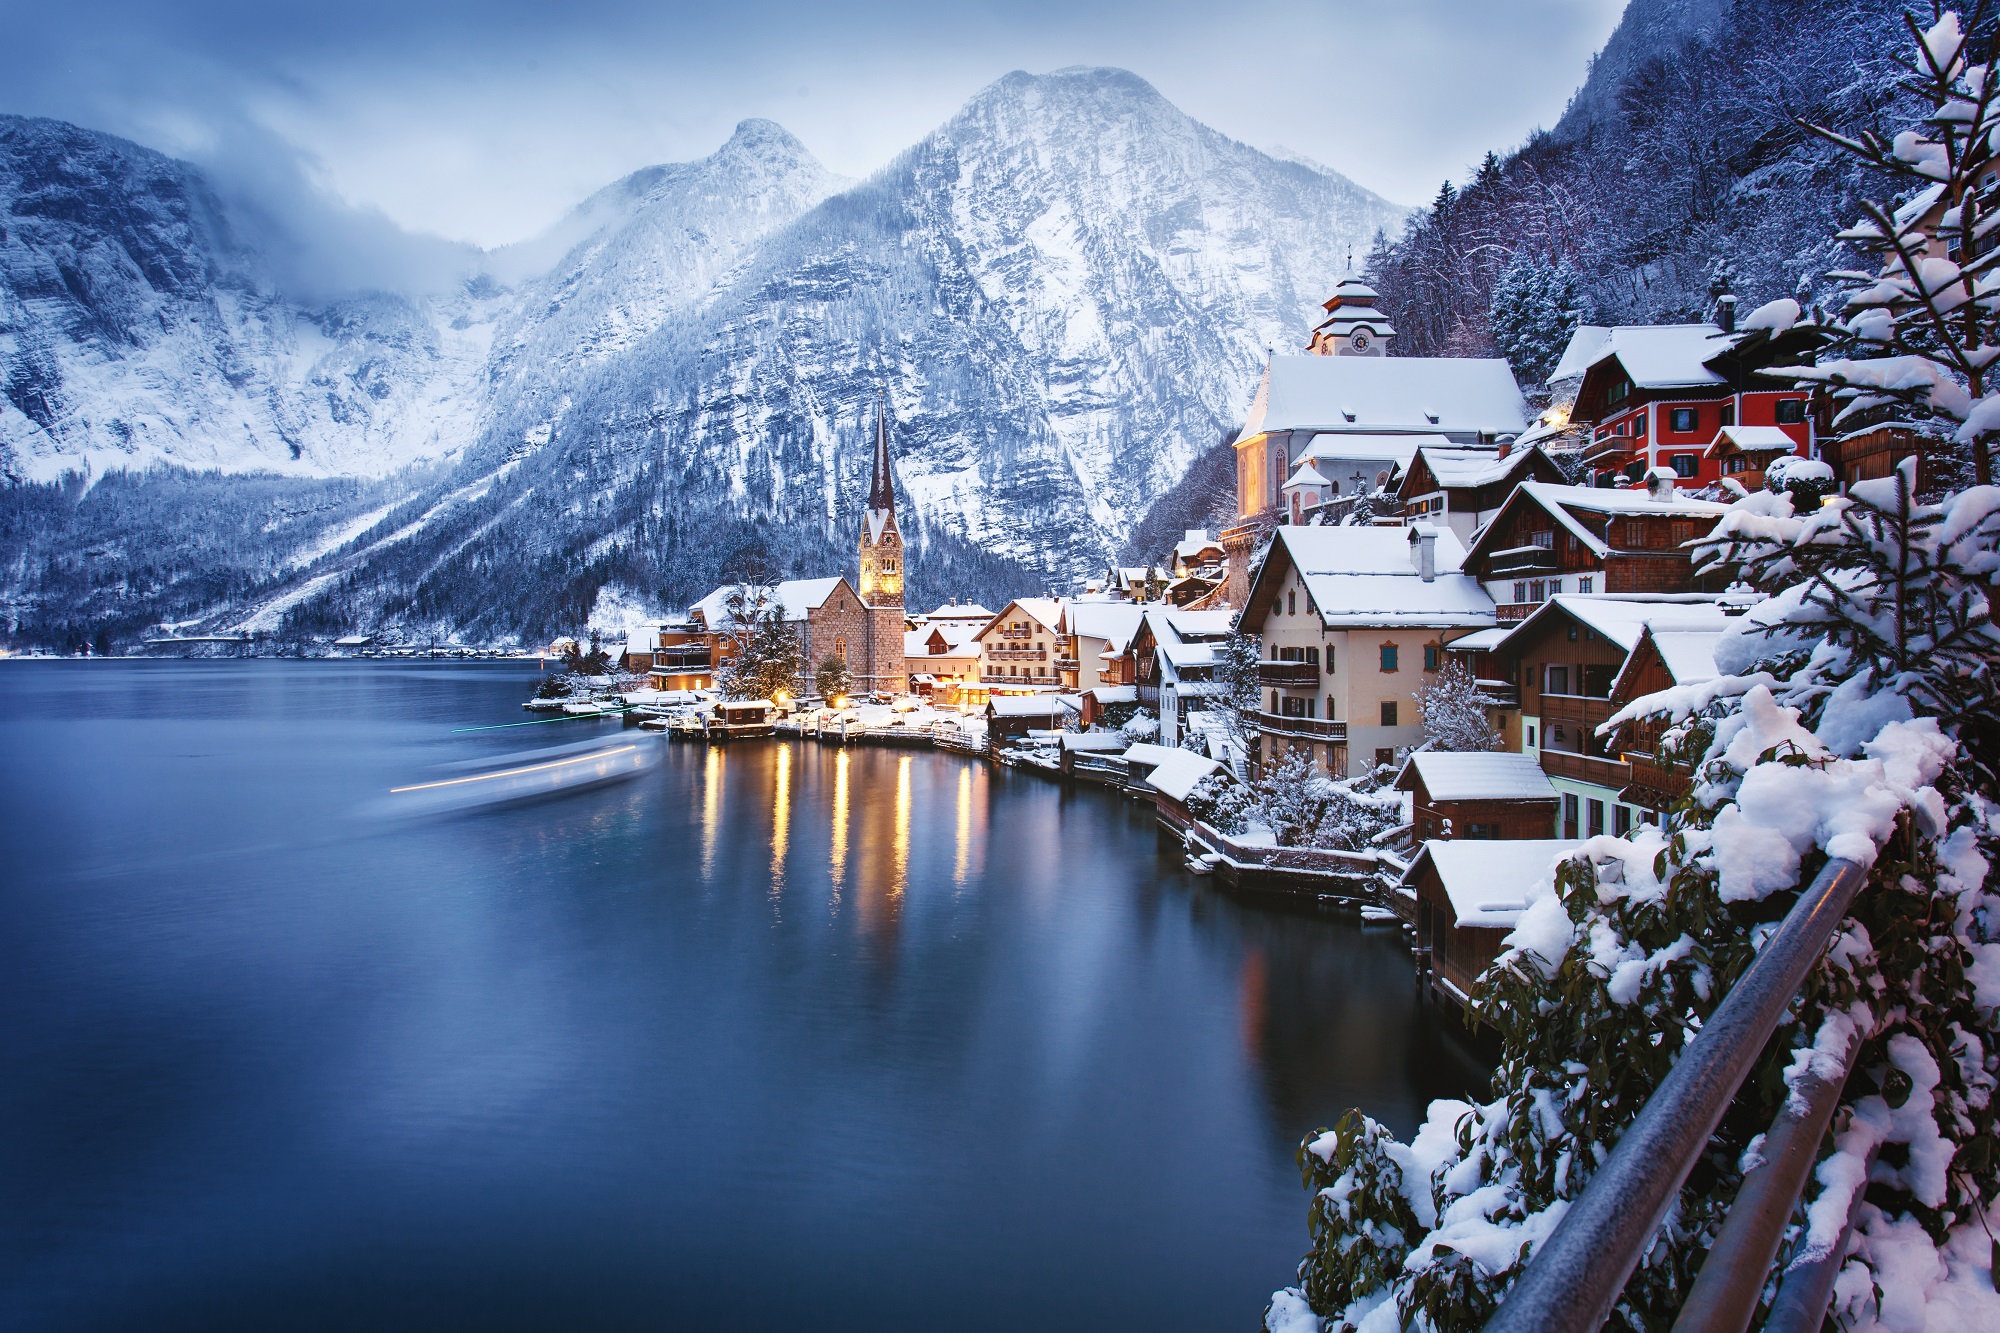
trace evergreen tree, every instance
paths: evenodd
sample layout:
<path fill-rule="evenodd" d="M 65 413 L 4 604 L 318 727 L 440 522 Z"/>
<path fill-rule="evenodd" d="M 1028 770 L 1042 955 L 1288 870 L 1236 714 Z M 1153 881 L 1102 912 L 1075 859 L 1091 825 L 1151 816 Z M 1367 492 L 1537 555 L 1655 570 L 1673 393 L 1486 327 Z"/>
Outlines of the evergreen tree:
<path fill-rule="evenodd" d="M 848 696 L 852 689 L 852 674 L 844 660 L 836 655 L 829 655 L 820 662 L 814 681 L 821 697 L 829 701 Z"/>
<path fill-rule="evenodd" d="M 1540 387 L 1554 369 L 1577 326 L 1584 321 L 1587 300 L 1580 274 L 1567 263 L 1549 264 L 1522 250 L 1516 253 L 1501 272 L 1495 284 L 1489 311 L 1493 342 L 1523 384 L 1531 388 Z"/>

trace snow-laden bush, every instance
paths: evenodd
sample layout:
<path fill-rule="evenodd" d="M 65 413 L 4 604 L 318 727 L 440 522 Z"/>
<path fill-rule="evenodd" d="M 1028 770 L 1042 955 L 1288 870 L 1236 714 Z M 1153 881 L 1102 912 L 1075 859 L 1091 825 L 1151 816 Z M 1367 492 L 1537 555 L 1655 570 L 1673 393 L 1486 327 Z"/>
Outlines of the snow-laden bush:
<path fill-rule="evenodd" d="M 1279 846 L 1349 851 L 1365 850 L 1376 836 L 1402 824 L 1402 802 L 1400 794 L 1359 789 L 1354 781 L 1330 778 L 1317 769 L 1308 755 L 1296 751 L 1271 768 L 1257 785 L 1257 819 L 1271 830 Z"/>
<path fill-rule="evenodd" d="M 1454 658 L 1443 662 L 1433 678 L 1420 684 L 1411 696 L 1417 703 L 1423 728 L 1424 749 L 1451 752 L 1473 752 L 1499 750 L 1504 742 L 1490 724 L 1488 710 L 1492 702 L 1480 691 L 1477 679 L 1466 664 Z"/>
<path fill-rule="evenodd" d="M 1147 742 L 1155 740 L 1160 732 L 1160 722 L 1158 717 L 1150 711 L 1140 709 L 1123 722 L 1120 729 L 1124 736 L 1134 742 Z"/>
<path fill-rule="evenodd" d="M 1772 596 L 1736 625 L 1716 652 L 1722 678 L 1638 701 L 1623 716 L 1667 716 L 1669 748 L 1700 759 L 1692 789 L 1663 827 L 1589 840 L 1528 891 L 1529 908 L 1472 999 L 1503 1045 L 1488 1104 L 1438 1102 L 1409 1146 L 1358 1112 L 1306 1140 L 1299 1157 L 1311 1198 L 1312 1245 L 1295 1290 L 1274 1301 L 1268 1319 L 1301 1329 L 1300 1302 L 1324 1328 L 1473 1330 L 1482 1324 L 1806 883 L 1834 855 L 1872 866 L 1868 884 L 1721 1126 L 1617 1304 L 1613 1326 L 1668 1329 L 1742 1179 L 1743 1161 L 1809 1061 L 1860 1042 L 1828 1143 L 1785 1247 L 1839 1235 L 1845 1183 L 1866 1169 L 1869 1185 L 1833 1311 L 1849 1328 L 1923 1328 L 1926 1304 L 1956 1326 L 2000 1325 L 1979 1218 L 2000 1191 L 1995 1092 L 2000 1085 L 2000 900 L 1990 714 L 2000 702 L 1989 595 L 2000 566 L 2000 489 L 1977 488 L 1936 507 L 1917 504 L 1911 466 L 1803 518 L 1771 492 L 1742 498 L 1720 526 L 1712 552 Z"/>
<path fill-rule="evenodd" d="M 1192 788 L 1185 803 L 1190 814 L 1202 823 L 1224 835 L 1237 836 L 1246 831 L 1250 819 L 1257 811 L 1256 793 L 1251 788 L 1231 777 L 1226 770 L 1220 770 L 1205 777 Z"/>

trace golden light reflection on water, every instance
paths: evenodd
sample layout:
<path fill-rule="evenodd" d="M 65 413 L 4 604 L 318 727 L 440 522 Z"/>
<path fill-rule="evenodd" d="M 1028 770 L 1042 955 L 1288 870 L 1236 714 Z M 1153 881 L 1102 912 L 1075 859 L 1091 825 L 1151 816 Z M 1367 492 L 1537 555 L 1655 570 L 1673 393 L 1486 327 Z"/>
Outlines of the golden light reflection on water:
<path fill-rule="evenodd" d="M 832 819 L 832 837 L 830 859 L 830 878 L 833 906 L 838 907 L 844 880 L 848 849 L 847 845 L 849 756 L 844 747 L 835 755 L 835 780 Z"/>
<path fill-rule="evenodd" d="M 783 889 L 789 836 L 790 808 L 790 779 L 791 745 L 781 743 L 777 750 L 773 819 L 771 876 L 770 894 L 775 907 Z"/>
<path fill-rule="evenodd" d="M 710 745 L 707 749 L 704 778 L 702 825 L 702 872 L 705 878 L 713 873 L 716 848 L 720 830 L 722 803 L 723 751 L 719 747 Z"/>
<path fill-rule="evenodd" d="M 970 764 L 960 768 L 957 798 L 957 818 L 954 881 L 962 889 L 967 883 L 970 858 L 972 819 L 972 776 Z"/>
<path fill-rule="evenodd" d="M 900 756 L 898 765 L 891 881 L 888 894 L 893 898 L 901 898 L 907 886 L 910 837 L 911 785 L 911 755 Z"/>

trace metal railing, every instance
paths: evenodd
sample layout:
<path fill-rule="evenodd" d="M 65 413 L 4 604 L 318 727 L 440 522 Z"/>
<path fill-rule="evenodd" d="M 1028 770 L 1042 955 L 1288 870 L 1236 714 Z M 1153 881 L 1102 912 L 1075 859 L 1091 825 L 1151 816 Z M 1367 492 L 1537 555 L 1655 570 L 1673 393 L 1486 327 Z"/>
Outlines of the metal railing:
<path fill-rule="evenodd" d="M 1485 1328 L 1487 1333 L 1593 1333 L 1603 1324 L 1747 1075 L 1866 880 L 1866 868 L 1850 860 L 1829 860 L 1682 1054 L 1579 1198 L 1575 1200 Z M 1787 1103 L 1767 1140 L 1765 1164 L 1748 1175 L 1675 1328 L 1677 1333 L 1734 1333 L 1747 1327 L 1778 1244 L 1813 1160 L 1840 1090 L 1833 1082 L 1831 1094 L 1804 1089 Z M 1830 1260 L 1803 1254 L 1781 1284 L 1777 1306 L 1793 1311 L 1783 1329 L 1800 1333 L 1819 1328 L 1839 1256 L 1837 1246 Z"/>

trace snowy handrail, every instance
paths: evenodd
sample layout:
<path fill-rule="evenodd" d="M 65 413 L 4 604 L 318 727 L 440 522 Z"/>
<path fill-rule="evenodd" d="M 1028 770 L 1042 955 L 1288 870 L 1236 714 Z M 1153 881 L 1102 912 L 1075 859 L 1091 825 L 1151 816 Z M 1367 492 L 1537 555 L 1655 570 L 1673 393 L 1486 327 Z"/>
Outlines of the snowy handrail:
<path fill-rule="evenodd" d="M 1485 1333 L 1594 1333 L 1605 1321 L 1635 1267 L 1656 1236 L 1683 1183 L 1812 967 L 1817 963 L 1867 876 L 1864 865 L 1836 858 L 1826 864 L 1678 1060 L 1580 1197 L 1574 1201 L 1485 1328 Z"/>

